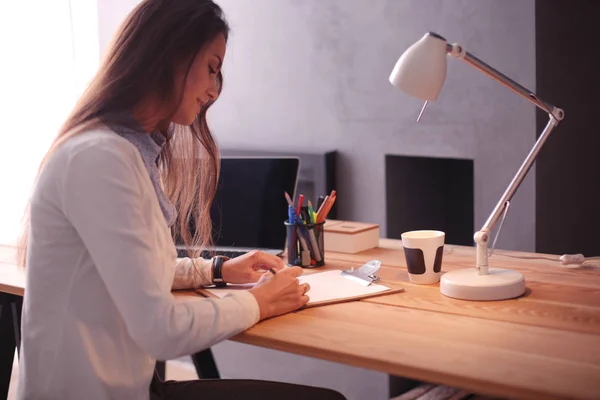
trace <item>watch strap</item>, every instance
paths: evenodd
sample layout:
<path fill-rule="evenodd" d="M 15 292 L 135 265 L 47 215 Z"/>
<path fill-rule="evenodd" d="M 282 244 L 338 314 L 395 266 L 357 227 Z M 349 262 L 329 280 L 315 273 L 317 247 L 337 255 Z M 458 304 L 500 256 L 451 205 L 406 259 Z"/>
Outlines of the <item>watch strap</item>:
<path fill-rule="evenodd" d="M 222 269 L 224 261 L 228 260 L 229 258 L 222 256 L 216 256 L 212 258 L 213 284 L 217 287 L 222 287 L 226 286 L 226 282 L 223 280 Z"/>

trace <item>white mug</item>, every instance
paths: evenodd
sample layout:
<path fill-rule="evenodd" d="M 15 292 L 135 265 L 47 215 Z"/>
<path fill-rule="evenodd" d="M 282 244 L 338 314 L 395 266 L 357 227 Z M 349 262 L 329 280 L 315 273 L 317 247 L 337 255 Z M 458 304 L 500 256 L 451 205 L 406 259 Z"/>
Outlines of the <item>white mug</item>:
<path fill-rule="evenodd" d="M 429 230 L 408 231 L 401 235 L 408 272 L 410 282 L 418 284 L 433 284 L 440 281 L 441 273 L 441 269 L 444 247 L 445 233 L 441 231 Z"/>

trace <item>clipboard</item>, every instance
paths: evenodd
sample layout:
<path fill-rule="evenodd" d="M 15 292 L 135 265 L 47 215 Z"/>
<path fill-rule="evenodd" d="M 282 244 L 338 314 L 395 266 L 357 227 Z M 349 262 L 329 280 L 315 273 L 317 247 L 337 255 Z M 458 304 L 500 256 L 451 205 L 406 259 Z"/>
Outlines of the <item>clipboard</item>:
<path fill-rule="evenodd" d="M 308 308 L 353 301 L 380 296 L 399 293 L 405 290 L 401 287 L 397 287 L 386 284 L 371 283 L 367 285 L 361 284 L 349 279 L 342 274 L 342 270 L 329 270 L 327 271 L 303 275 L 298 278 L 301 284 L 307 282 L 312 287 L 307 294 L 311 299 L 303 308 Z M 195 289 L 196 293 L 200 294 L 206 297 L 221 298 L 229 294 L 244 290 L 248 290 L 254 286 L 254 284 L 244 284 L 240 285 L 229 285 L 223 288 L 203 288 Z"/>

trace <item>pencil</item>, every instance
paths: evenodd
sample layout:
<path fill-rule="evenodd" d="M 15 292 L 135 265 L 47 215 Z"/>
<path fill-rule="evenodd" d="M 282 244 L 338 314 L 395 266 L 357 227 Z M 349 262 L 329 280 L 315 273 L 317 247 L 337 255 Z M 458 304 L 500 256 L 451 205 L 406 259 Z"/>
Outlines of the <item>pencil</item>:
<path fill-rule="evenodd" d="M 293 202 L 290 197 L 288 193 L 286 192 L 285 191 L 285 196 L 288 203 L 288 205 L 292 206 L 292 207 L 294 206 Z"/>
<path fill-rule="evenodd" d="M 318 207 L 317 214 L 318 215 L 320 214 L 322 209 L 323 209 L 325 204 L 327 201 L 329 197 L 329 195 L 326 195 L 324 198 L 324 199 L 320 206 Z"/>
<path fill-rule="evenodd" d="M 322 205 L 318 211 L 317 216 L 317 223 L 321 222 L 325 219 L 325 215 L 330 204 L 333 199 L 333 194 L 332 194 L 325 196 L 325 200 Z"/>
<path fill-rule="evenodd" d="M 317 223 L 320 223 L 326 220 L 327 216 L 329 213 L 336 199 L 336 194 L 332 192 L 333 194 L 329 196 L 327 200 L 324 203 L 320 212 L 317 219 Z"/>

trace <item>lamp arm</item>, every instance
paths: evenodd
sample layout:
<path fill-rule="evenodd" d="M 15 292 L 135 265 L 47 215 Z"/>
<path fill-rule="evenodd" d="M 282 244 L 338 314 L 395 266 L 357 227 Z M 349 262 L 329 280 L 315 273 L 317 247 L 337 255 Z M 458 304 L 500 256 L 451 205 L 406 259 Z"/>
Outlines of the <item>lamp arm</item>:
<path fill-rule="evenodd" d="M 532 166 L 541 148 L 552 131 L 558 124 L 558 120 L 549 114 L 549 120 L 542 133 L 535 143 L 533 147 L 507 188 L 499 201 L 483 226 L 474 236 L 474 240 L 476 244 L 477 261 L 476 267 L 480 275 L 484 275 L 488 274 L 488 246 L 491 232 L 494 228 L 503 212 Z"/>
<path fill-rule="evenodd" d="M 481 229 L 475 233 L 474 238 L 476 245 L 477 270 L 480 275 L 488 275 L 488 245 L 491 233 L 503 212 L 532 166 L 538 154 L 551 132 L 565 116 L 563 110 L 541 99 L 535 94 L 471 54 L 467 52 L 459 44 L 447 44 L 447 53 L 452 56 L 461 59 L 518 94 L 549 114 L 549 121 L 534 145 L 487 220 Z"/>
<path fill-rule="evenodd" d="M 541 99 L 534 93 L 481 60 L 472 54 L 468 52 L 459 44 L 447 44 L 447 53 L 452 56 L 461 60 L 469 64 L 527 100 L 534 104 L 539 108 L 551 115 L 558 121 L 562 120 L 564 116 L 563 111 L 550 103 Z"/>

